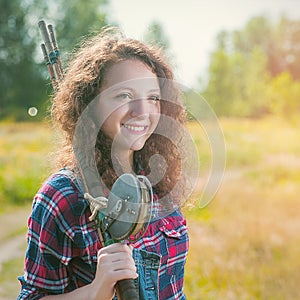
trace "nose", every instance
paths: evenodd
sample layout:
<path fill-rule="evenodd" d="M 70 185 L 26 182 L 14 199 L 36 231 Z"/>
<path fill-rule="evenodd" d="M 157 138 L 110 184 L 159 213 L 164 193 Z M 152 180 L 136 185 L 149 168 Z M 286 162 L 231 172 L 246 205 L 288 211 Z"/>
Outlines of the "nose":
<path fill-rule="evenodd" d="M 148 101 L 142 98 L 142 99 L 135 100 L 130 103 L 130 113 L 132 117 L 145 116 L 149 115 L 149 106 Z"/>

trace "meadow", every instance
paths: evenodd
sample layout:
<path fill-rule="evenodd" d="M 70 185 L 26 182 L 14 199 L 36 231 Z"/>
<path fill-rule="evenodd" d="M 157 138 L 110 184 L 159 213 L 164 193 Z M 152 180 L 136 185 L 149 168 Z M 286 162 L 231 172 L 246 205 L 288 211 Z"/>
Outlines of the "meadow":
<path fill-rule="evenodd" d="M 45 172 L 49 167 L 50 153 L 55 145 L 53 132 L 50 126 L 42 123 L 0 123 L 0 213 L 12 206 L 19 206 L 28 203 L 36 191 L 37 187 L 46 176 Z"/>
<path fill-rule="evenodd" d="M 274 118 L 269 118 L 261 120 L 241 120 L 227 119 L 221 120 L 227 147 L 227 165 L 223 182 L 214 200 L 204 209 L 191 209 L 186 211 L 190 230 L 190 254 L 188 258 L 185 286 L 188 299 L 234 299 L 245 300 L 260 299 L 265 300 L 300 299 L 300 234 L 300 157 L 299 124 L 292 123 Z M 196 134 L 191 126 L 192 135 Z"/>
<path fill-rule="evenodd" d="M 227 159 L 224 179 L 215 197 L 204 209 L 197 205 L 202 186 L 196 188 L 191 200 L 195 206 L 184 208 L 190 232 L 190 250 L 186 267 L 185 284 L 185 291 L 188 300 L 251 300 L 257 299 L 288 300 L 300 299 L 299 283 L 300 279 L 300 157 L 299 120 L 291 122 L 273 117 L 261 119 L 220 119 L 224 134 Z M 53 131 L 47 124 L 13 123 L 0 123 L 0 246 L 18 236 L 25 236 L 26 228 L 26 215 L 29 210 L 32 197 L 41 183 L 49 173 L 49 152 L 55 150 L 57 140 Z M 15 299 L 19 289 L 16 277 L 22 273 L 23 263 L 23 254 L 7 260 L 2 265 L 0 276 L 0 299 Z M 202 167 L 200 176 L 207 177 L 210 159 L 208 140 L 197 124 L 189 123 L 189 129 L 197 147 Z M 16 218 L 12 226 L 6 226 L 8 216 L 22 215 L 22 211 L 26 212 L 23 218 Z M 18 250 L 25 251 L 25 237 Z"/>

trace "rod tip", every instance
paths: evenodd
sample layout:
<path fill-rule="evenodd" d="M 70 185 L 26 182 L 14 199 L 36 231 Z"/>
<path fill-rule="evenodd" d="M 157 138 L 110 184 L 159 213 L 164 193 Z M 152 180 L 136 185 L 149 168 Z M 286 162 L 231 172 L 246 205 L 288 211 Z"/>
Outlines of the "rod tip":
<path fill-rule="evenodd" d="M 45 21 L 44 20 L 40 20 L 38 23 L 38 25 L 39 27 L 44 26 L 45 26 Z"/>

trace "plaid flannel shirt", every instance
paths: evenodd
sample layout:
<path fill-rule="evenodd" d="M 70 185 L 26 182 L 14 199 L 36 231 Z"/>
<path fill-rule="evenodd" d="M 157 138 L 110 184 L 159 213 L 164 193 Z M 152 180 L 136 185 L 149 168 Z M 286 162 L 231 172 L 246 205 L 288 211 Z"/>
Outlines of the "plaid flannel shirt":
<path fill-rule="evenodd" d="M 89 205 L 75 181 L 67 176 L 60 174 L 53 174 L 42 186 L 33 201 L 32 213 L 28 221 L 28 245 L 25 260 L 24 275 L 19 277 L 22 287 L 18 299 L 40 299 L 46 295 L 66 293 L 92 282 L 95 275 L 97 264 L 97 253 L 101 246 L 98 233 L 93 221 L 89 220 L 90 213 Z M 180 213 L 175 212 L 168 216 L 152 220 L 146 232 L 140 240 L 136 241 L 133 245 L 136 248 L 159 254 L 161 258 L 159 272 L 159 299 L 165 300 L 170 299 L 185 299 L 183 291 L 184 266 L 186 259 L 188 247 L 188 239 L 186 221 Z"/>

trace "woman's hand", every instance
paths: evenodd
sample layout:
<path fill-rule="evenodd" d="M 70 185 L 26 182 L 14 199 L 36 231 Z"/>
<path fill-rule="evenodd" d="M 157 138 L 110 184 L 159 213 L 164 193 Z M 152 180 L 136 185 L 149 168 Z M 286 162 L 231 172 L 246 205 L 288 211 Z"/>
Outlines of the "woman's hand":
<path fill-rule="evenodd" d="M 98 255 L 98 262 L 96 275 L 94 280 L 89 287 L 93 289 L 93 299 L 105 300 L 112 299 L 115 291 L 114 287 L 117 281 L 124 279 L 133 279 L 137 278 L 136 267 L 134 261 L 132 257 L 132 247 L 124 244 L 116 243 L 105 247 L 99 250 Z"/>
<path fill-rule="evenodd" d="M 94 300 L 110 300 L 113 298 L 115 291 L 114 287 L 117 281 L 124 279 L 133 279 L 137 278 L 136 267 L 132 255 L 132 247 L 124 244 L 116 243 L 102 248 L 98 253 L 98 263 L 95 277 L 92 283 L 77 289 L 76 289 L 69 293 L 57 295 L 46 296 L 42 299 L 73 300 L 91 299 Z"/>

